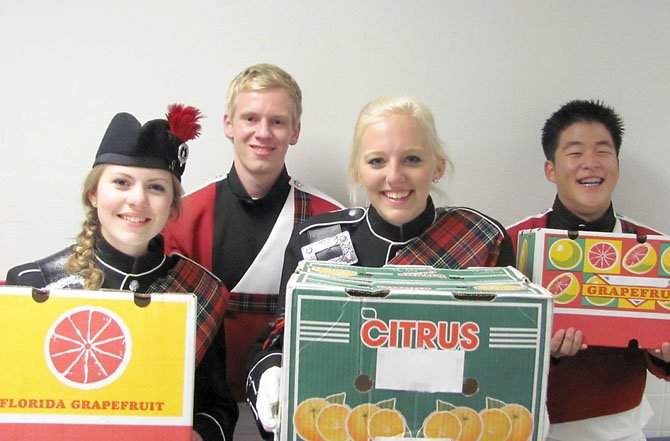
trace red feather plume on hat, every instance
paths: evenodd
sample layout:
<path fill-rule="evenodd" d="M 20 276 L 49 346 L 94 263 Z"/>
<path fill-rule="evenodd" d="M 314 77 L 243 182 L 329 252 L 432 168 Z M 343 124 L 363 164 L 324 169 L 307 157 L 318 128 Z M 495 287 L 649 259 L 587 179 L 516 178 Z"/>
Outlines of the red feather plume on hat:
<path fill-rule="evenodd" d="M 199 109 L 191 106 L 185 106 L 181 104 L 173 104 L 168 107 L 167 119 L 169 126 L 171 132 L 183 142 L 196 138 L 200 135 L 201 125 L 197 122 L 203 117 Z"/>

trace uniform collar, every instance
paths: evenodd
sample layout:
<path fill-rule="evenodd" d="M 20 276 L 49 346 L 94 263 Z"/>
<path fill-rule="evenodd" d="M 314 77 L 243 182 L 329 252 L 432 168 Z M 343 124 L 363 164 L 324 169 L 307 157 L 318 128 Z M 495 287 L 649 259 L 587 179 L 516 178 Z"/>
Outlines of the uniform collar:
<path fill-rule="evenodd" d="M 417 236 L 427 229 L 435 220 L 435 208 L 430 196 L 427 201 L 427 205 L 425 210 L 421 214 L 411 221 L 399 227 L 389 223 L 382 218 L 371 204 L 368 209 L 368 218 L 370 227 L 374 233 L 392 242 L 405 242 Z"/>
<path fill-rule="evenodd" d="M 96 239 L 96 257 L 107 267 L 125 275 L 142 275 L 153 271 L 161 266 L 165 259 L 163 248 L 163 237 L 159 234 L 149 242 L 147 254 L 137 257 L 130 256 L 118 250 L 111 245 L 100 235 Z"/>
<path fill-rule="evenodd" d="M 548 227 L 553 228 L 572 230 L 608 232 L 613 231 L 616 222 L 616 218 L 614 214 L 612 202 L 607 211 L 597 220 L 590 222 L 584 220 L 566 208 L 557 196 L 556 197 L 548 219 Z"/>
<path fill-rule="evenodd" d="M 283 167 L 281 172 L 267 194 L 260 198 L 254 199 L 250 196 L 244 187 L 233 165 L 227 177 L 228 183 L 231 191 L 239 200 L 249 205 L 262 205 L 266 201 L 274 201 L 278 199 L 283 201 L 290 190 L 290 177 L 285 166 Z"/>

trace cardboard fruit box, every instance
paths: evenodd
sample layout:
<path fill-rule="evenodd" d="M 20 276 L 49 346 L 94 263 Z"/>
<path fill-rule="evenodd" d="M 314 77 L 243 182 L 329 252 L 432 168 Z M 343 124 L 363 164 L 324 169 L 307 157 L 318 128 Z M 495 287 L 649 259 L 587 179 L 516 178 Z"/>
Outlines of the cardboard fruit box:
<path fill-rule="evenodd" d="M 584 332 L 586 344 L 593 345 L 627 347 L 631 340 L 636 340 L 642 348 L 659 348 L 661 343 L 668 340 L 670 327 L 670 237 L 662 236 L 638 237 L 632 234 L 580 232 L 569 233 L 565 230 L 543 229 L 520 231 L 517 254 L 517 266 L 534 282 L 545 286 L 554 296 L 554 329 L 573 327 Z"/>
<path fill-rule="evenodd" d="M 477 268 L 466 270 L 441 270 L 425 267 L 398 266 L 379 268 L 349 267 L 344 265 L 319 262 L 302 262 L 288 283 L 282 378 L 281 440 L 294 441 L 344 440 L 361 441 L 396 436 L 408 438 L 477 439 L 486 432 L 496 439 L 540 440 L 545 428 L 545 398 L 552 310 L 551 295 L 542 287 L 529 283 L 526 277 L 513 268 Z"/>
<path fill-rule="evenodd" d="M 51 290 L 47 295 L 22 287 L 0 287 L 0 308 L 3 316 L 0 322 L 0 364 L 0 440 L 42 441 L 101 440 L 190 441 L 192 425 L 196 298 L 190 294 L 154 294 L 147 298 L 135 298 L 133 293 L 110 291 Z"/>

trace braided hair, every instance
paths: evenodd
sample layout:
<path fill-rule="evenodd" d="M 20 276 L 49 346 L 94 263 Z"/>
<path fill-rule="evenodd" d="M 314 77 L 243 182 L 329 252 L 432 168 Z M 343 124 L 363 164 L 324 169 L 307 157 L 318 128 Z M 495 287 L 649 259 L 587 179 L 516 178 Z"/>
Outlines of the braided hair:
<path fill-rule="evenodd" d="M 104 272 L 95 264 L 95 254 L 96 236 L 100 227 L 100 223 L 97 214 L 97 210 L 92 205 L 89 199 L 89 195 L 95 192 L 101 176 L 107 165 L 103 164 L 94 166 L 87 176 L 84 182 L 82 194 L 82 201 L 87 210 L 86 217 L 82 224 L 82 230 L 76 238 L 76 242 L 72 249 L 72 253 L 66 262 L 65 267 L 68 272 L 73 275 L 80 275 L 84 280 L 84 288 L 88 290 L 99 290 L 104 281 Z"/>

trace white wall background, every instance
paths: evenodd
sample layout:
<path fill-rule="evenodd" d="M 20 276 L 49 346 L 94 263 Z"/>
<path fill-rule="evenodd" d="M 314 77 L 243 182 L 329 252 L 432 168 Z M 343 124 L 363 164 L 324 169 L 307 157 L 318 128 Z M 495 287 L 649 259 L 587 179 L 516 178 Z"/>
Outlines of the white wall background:
<path fill-rule="evenodd" d="M 120 111 L 130 111 L 142 121 L 162 116 L 171 101 L 197 105 L 207 116 L 200 139 L 191 143 L 191 157 L 184 180 L 187 191 L 230 169 L 233 148 L 224 136 L 221 123 L 228 81 L 244 67 L 260 62 L 273 62 L 289 71 L 302 86 L 305 107 L 301 141 L 289 151 L 289 170 L 346 203 L 345 173 L 354 121 L 362 105 L 379 94 L 412 94 L 429 103 L 457 170 L 442 184 L 451 204 L 474 206 L 507 224 L 550 205 L 555 191 L 543 176 L 539 133 L 544 120 L 561 104 L 573 98 L 602 98 L 623 114 L 627 129 L 621 154 L 621 178 L 615 197 L 616 210 L 670 233 L 670 189 L 668 131 L 670 127 L 670 2 L 666 0 L 549 1 L 353 0 L 236 1 L 118 0 L 113 2 L 4 0 L 0 1 L 0 202 L 0 279 L 10 266 L 50 254 L 69 244 L 78 231 L 83 214 L 79 200 L 80 186 L 111 116 Z"/>

